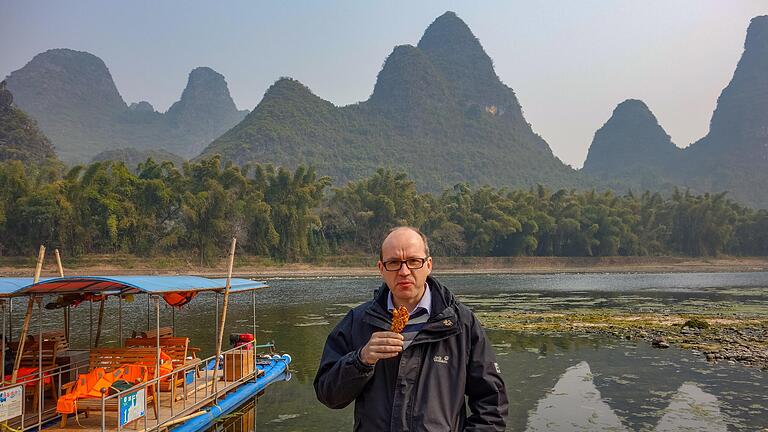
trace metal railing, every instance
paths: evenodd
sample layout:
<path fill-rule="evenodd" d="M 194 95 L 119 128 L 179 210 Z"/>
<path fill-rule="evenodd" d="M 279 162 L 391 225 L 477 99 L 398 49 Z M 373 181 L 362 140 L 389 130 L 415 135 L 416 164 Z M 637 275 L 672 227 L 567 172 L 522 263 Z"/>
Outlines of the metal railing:
<path fill-rule="evenodd" d="M 177 423 L 189 414 L 211 403 L 215 403 L 222 396 L 244 383 L 255 379 L 258 372 L 259 353 L 258 348 L 274 349 L 274 343 L 259 345 L 252 341 L 241 346 L 222 352 L 223 359 L 220 363 L 222 370 L 218 371 L 210 370 L 210 366 L 215 360 L 215 355 L 177 368 L 171 372 L 111 395 L 103 395 L 101 404 L 102 432 L 109 429 L 106 424 L 106 410 L 109 405 L 119 405 L 120 398 L 143 390 L 145 395 L 142 420 L 144 424 L 144 429 L 148 431 L 166 428 Z M 157 416 L 153 422 L 149 420 L 149 410 L 148 397 L 150 388 L 154 391 L 153 403 L 157 404 Z M 175 381 L 180 375 L 183 379 L 182 394 L 179 401 Z M 160 397 L 164 393 L 171 393 L 169 397 L 170 403 L 167 410 L 163 410 L 162 402 L 166 402 Z M 125 425 L 121 424 L 120 414 L 118 411 L 116 429 L 121 432 Z M 232 362 L 239 356 L 239 370 L 232 371 Z M 170 382 L 170 390 L 163 392 L 161 388 L 163 382 Z M 232 379 L 220 381 L 228 370 Z M 190 390 L 187 385 L 188 377 L 191 377 Z M 175 403 L 181 401 L 180 407 Z M 242 361 L 249 357 L 249 361 Z"/>
<path fill-rule="evenodd" d="M 58 399 L 60 395 L 62 386 L 77 379 L 77 375 L 88 370 L 88 358 L 83 360 L 71 362 L 70 364 L 40 369 L 29 375 L 25 375 L 17 378 L 17 382 L 12 384 L 4 380 L 0 388 L 0 393 L 22 386 L 22 408 L 21 416 L 9 419 L 3 423 L 12 429 L 22 431 L 33 429 L 40 429 L 42 425 L 59 416 L 55 414 L 56 404 L 55 399 L 46 399 L 45 394 L 47 389 L 46 380 L 52 387 Z M 25 403 L 30 389 L 34 391 L 37 396 L 36 400 L 32 400 L 30 404 Z M 28 422 L 32 415 L 37 419 L 33 422 Z M 46 407 L 46 402 L 50 403 Z"/>
<path fill-rule="evenodd" d="M 101 423 L 99 427 L 86 427 L 87 429 L 114 430 L 121 432 L 124 426 L 135 421 L 143 422 L 145 431 L 159 430 L 181 422 L 191 413 L 211 403 L 216 403 L 220 397 L 244 383 L 256 379 L 258 372 L 258 365 L 263 355 L 258 348 L 265 348 L 274 353 L 274 343 L 260 345 L 253 341 L 223 352 L 219 371 L 212 370 L 215 355 L 202 359 L 187 359 L 185 364 L 164 375 L 156 377 L 113 394 L 108 394 L 109 389 L 102 389 L 100 404 Z M 37 409 L 27 413 L 27 403 L 23 406 L 21 418 L 10 419 L 7 425 L 17 431 L 38 430 L 47 424 L 60 421 L 62 415 L 56 412 L 55 400 L 48 400 L 52 406 L 45 407 L 45 380 L 49 378 L 56 383 L 55 390 L 60 398 L 62 385 L 78 380 L 73 374 L 87 372 L 89 362 L 85 360 L 68 365 L 46 370 L 42 374 L 36 372 L 34 377 L 21 377 L 25 381 L 0 386 L 0 392 L 21 385 L 26 389 L 37 385 Z M 121 425 L 120 402 L 122 398 L 143 391 L 144 396 L 143 401 L 143 416 Z M 148 401 L 150 394 L 157 409 L 157 415 L 153 420 L 149 420 L 150 406 Z M 116 420 L 116 424 L 108 424 L 107 412 L 117 411 L 116 419 L 110 418 L 110 423 Z M 31 413 L 37 416 L 36 421 L 25 425 Z M 164 383 L 168 383 L 168 390 L 161 391 Z M 178 379 L 182 379 L 182 385 L 177 387 Z M 237 362 L 239 369 L 232 369 Z M 168 395 L 164 400 L 160 395 Z"/>

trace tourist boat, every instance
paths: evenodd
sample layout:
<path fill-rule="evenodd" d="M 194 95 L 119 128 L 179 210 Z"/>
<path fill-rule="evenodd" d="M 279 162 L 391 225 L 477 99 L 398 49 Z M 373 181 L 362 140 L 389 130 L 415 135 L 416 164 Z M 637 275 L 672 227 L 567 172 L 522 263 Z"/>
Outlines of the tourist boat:
<path fill-rule="evenodd" d="M 274 343 L 258 344 L 253 336 L 234 337 L 235 346 L 223 351 L 221 347 L 229 294 L 241 297 L 250 292 L 252 305 L 252 335 L 256 334 L 256 292 L 268 286 L 263 282 L 237 278 L 215 279 L 193 276 L 71 276 L 33 280 L 29 278 L 0 278 L 0 298 L 3 325 L 2 374 L 4 378 L 0 391 L 0 426 L 7 431 L 53 430 L 102 431 L 123 429 L 192 432 L 208 429 L 215 422 L 261 392 L 271 383 L 289 378 L 290 355 L 276 355 Z M 216 296 L 216 317 L 217 350 L 208 357 L 199 356 L 192 340 L 175 332 L 175 309 L 191 301 L 201 292 Z M 136 322 L 136 303 L 146 295 L 146 324 L 140 319 L 145 331 L 124 338 L 124 302 L 134 300 L 131 315 Z M 117 326 L 117 341 L 110 347 L 99 347 L 102 327 L 106 320 Z M 89 309 L 88 324 L 70 321 L 70 309 L 79 304 L 87 304 Z M 70 347 L 70 329 L 73 325 L 82 330 L 79 338 L 84 346 L 84 330 L 88 328 L 87 348 Z M 171 327 L 161 327 L 161 301 L 171 305 L 172 323 Z M 118 300 L 117 316 L 104 317 L 104 304 L 108 298 Z M 12 308 L 26 302 L 23 323 L 14 322 Z M 63 310 L 63 324 L 52 329 L 46 314 L 57 314 Z M 94 334 L 93 317 L 94 305 L 98 305 L 98 322 Z M 223 307 L 219 311 L 219 300 L 223 296 Z M 130 322 L 136 328 L 140 323 Z"/>

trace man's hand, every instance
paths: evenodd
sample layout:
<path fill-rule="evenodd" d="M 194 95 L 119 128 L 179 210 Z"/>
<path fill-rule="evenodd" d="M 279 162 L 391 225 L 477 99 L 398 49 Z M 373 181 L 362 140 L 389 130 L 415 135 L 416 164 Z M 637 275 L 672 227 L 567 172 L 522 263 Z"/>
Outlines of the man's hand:
<path fill-rule="evenodd" d="M 372 333 L 369 341 L 362 349 L 360 353 L 361 361 L 370 365 L 374 365 L 378 360 L 395 357 L 403 350 L 403 336 L 398 333 L 386 331 Z"/>

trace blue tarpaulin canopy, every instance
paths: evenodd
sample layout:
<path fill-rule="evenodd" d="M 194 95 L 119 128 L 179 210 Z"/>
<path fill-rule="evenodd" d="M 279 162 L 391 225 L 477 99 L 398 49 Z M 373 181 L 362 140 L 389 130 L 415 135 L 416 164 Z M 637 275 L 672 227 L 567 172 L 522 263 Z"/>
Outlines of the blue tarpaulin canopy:
<path fill-rule="evenodd" d="M 133 293 L 164 294 L 176 292 L 224 291 L 226 284 L 226 278 L 213 279 L 196 276 L 72 276 L 66 277 L 42 279 L 38 284 L 32 284 L 32 278 L 0 278 L 0 296 L 14 296 L 34 294 L 91 293 Z M 232 278 L 230 292 L 234 293 L 254 290 L 269 287 L 264 282 L 238 278 Z M 22 280 L 28 280 L 25 285 Z"/>
<path fill-rule="evenodd" d="M 10 277 L 0 277 L 0 298 L 7 297 L 11 296 L 22 288 L 32 284 L 35 278 L 29 277 L 20 277 L 16 278 Z M 40 281 L 44 281 L 51 278 L 41 278 Z"/>

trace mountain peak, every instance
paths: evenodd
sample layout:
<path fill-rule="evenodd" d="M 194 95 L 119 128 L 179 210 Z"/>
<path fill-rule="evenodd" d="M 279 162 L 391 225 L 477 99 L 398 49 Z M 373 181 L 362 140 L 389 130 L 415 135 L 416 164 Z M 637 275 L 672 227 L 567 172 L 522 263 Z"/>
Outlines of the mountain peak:
<path fill-rule="evenodd" d="M 501 82 L 494 70 L 492 61 L 466 23 L 453 12 L 446 12 L 435 20 L 425 31 L 417 46 L 426 56 L 444 78 L 456 96 L 460 105 L 466 108 L 483 110 L 490 109 L 496 112 L 515 128 L 530 130 L 530 127 L 523 117 L 522 110 L 513 91 Z M 542 147 L 549 151 L 548 146 L 544 145 Z"/>
<path fill-rule="evenodd" d="M 761 15 L 753 18 L 751 21 L 747 31 L 747 36 L 745 42 L 745 50 L 749 47 L 764 52 L 768 51 L 768 15 Z"/>
<path fill-rule="evenodd" d="M 466 23 L 453 12 L 447 12 L 434 20 L 425 31 L 417 46 L 432 59 L 433 63 L 444 73 L 449 80 L 460 86 L 477 79 L 484 81 L 497 79 L 493 69 L 492 61 Z"/>
<path fill-rule="evenodd" d="M 768 118 L 765 114 L 768 110 L 768 48 L 768 16 L 759 16 L 752 19 L 747 31 L 743 53 L 738 63 L 732 79 L 720 95 L 710 123 L 710 131 L 703 147 L 707 147 L 715 152 L 730 151 L 738 149 L 749 152 L 756 147 L 763 153 L 762 158 L 768 161 L 768 156 L 765 152 L 764 143 L 768 138 Z"/>
<path fill-rule="evenodd" d="M 100 117 L 125 110 L 127 106 L 118 92 L 108 68 L 100 58 L 87 52 L 62 48 L 49 50 L 34 56 L 30 62 L 20 69 L 11 73 L 7 80 L 9 89 L 14 93 L 17 105 L 35 117 L 38 113 L 59 109 L 66 111 L 74 101 L 92 107 L 91 114 Z"/>
<path fill-rule="evenodd" d="M 463 45 L 465 46 L 469 45 L 482 51 L 482 47 L 467 24 L 452 11 L 448 11 L 435 19 L 427 28 L 418 44 L 419 48 L 428 50 L 435 45 L 442 45 L 446 43 Z"/>
<path fill-rule="evenodd" d="M 625 117 L 633 121 L 642 121 L 658 125 L 657 119 L 655 117 L 648 106 L 642 100 L 636 99 L 626 99 L 617 105 L 612 114 L 611 120 L 615 121 L 620 118 Z"/>
<path fill-rule="evenodd" d="M 291 77 L 282 76 L 277 80 L 267 89 L 266 94 L 275 93 L 273 92 L 293 91 L 304 92 L 310 94 L 314 96 L 314 93 L 305 85 L 298 80 Z"/>
<path fill-rule="evenodd" d="M 243 119 L 246 113 L 238 111 L 231 96 L 224 76 L 208 67 L 197 67 L 190 72 L 187 85 L 182 93 L 180 100 L 172 105 L 165 114 L 169 120 L 176 126 L 177 130 L 193 135 L 195 142 L 187 151 L 193 155 L 197 153 L 232 126 Z"/>
<path fill-rule="evenodd" d="M 195 88 L 195 87 L 208 85 L 227 86 L 224 76 L 209 67 L 197 67 L 189 73 L 187 88 Z"/>
<path fill-rule="evenodd" d="M 237 111 L 236 107 L 232 99 L 224 76 L 210 68 L 206 67 L 197 67 L 190 72 L 187 84 L 181 96 L 181 99 L 172 106 L 167 112 L 170 116 L 175 117 L 181 115 L 181 111 L 191 105 L 207 105 L 225 109 L 226 112 Z"/>
<path fill-rule="evenodd" d="M 410 45 L 399 45 L 394 48 L 392 52 L 387 58 L 382 69 L 378 75 L 373 94 L 370 100 L 373 105 L 390 113 L 398 116 L 413 117 L 416 111 L 422 111 L 430 105 L 437 105 L 441 107 L 446 107 L 453 103 L 452 98 L 444 80 L 429 59 L 420 49 Z"/>
<path fill-rule="evenodd" d="M 259 104 L 260 105 L 274 101 L 284 101 L 292 104 L 319 103 L 323 104 L 328 103 L 313 93 L 310 88 L 294 78 L 288 77 L 281 77 L 271 85 L 267 90 L 262 100 Z"/>
<path fill-rule="evenodd" d="M 620 176 L 638 168 L 647 168 L 657 166 L 679 152 L 678 148 L 673 144 L 670 137 L 659 124 L 655 116 L 643 101 L 635 99 L 627 99 L 616 106 L 610 118 L 595 134 L 584 165 L 584 172 L 601 176 L 607 175 Z"/>

